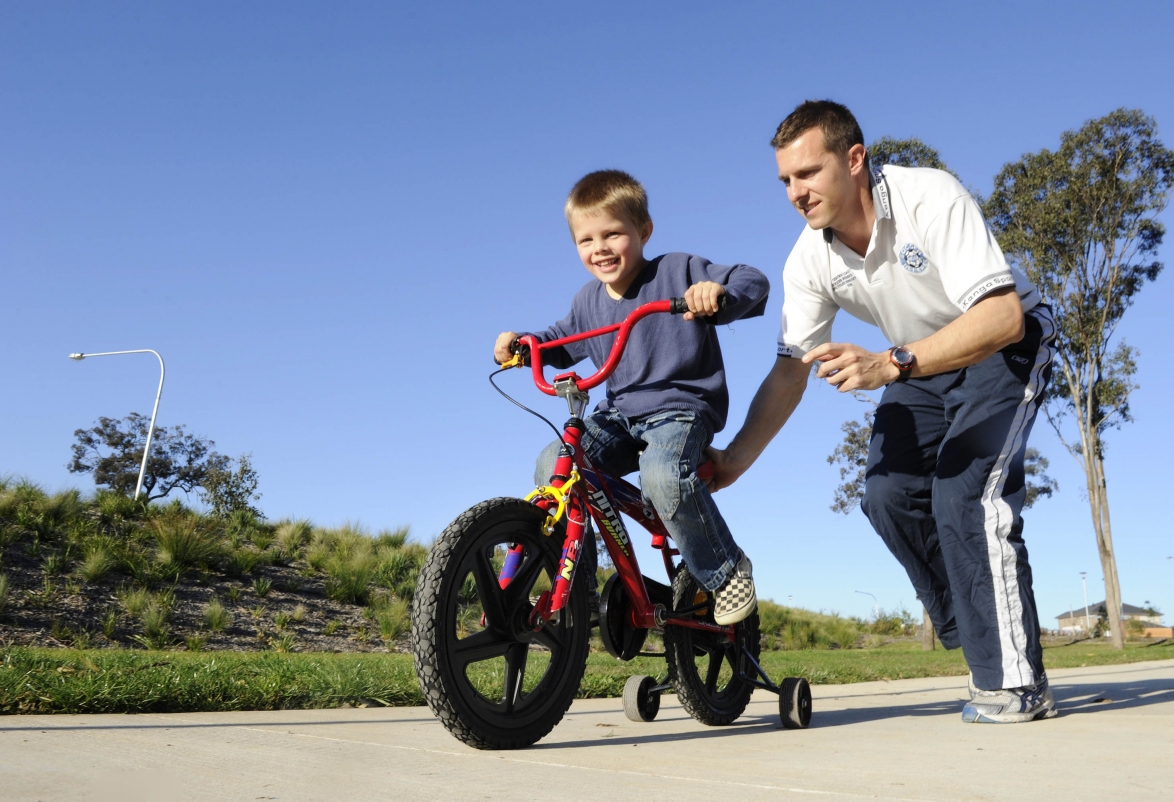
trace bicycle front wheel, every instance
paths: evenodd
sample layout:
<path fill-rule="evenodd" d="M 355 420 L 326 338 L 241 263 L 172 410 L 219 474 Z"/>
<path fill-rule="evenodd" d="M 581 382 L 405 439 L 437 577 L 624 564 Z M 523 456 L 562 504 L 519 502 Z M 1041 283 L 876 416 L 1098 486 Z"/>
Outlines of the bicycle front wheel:
<path fill-rule="evenodd" d="M 566 530 L 561 524 L 550 537 L 541 532 L 546 512 L 518 498 L 498 498 L 478 504 L 458 517 L 437 539 L 420 574 L 412 614 L 412 641 L 417 674 L 429 707 L 445 727 L 459 740 L 480 749 L 509 749 L 530 746 L 550 732 L 566 712 L 581 682 L 589 645 L 590 621 L 587 584 L 577 578 L 557 623 L 548 623 L 535 633 L 527 624 L 537 596 L 553 586 Z M 501 588 L 498 579 L 509 546 L 522 545 L 522 559 L 507 587 Z"/>

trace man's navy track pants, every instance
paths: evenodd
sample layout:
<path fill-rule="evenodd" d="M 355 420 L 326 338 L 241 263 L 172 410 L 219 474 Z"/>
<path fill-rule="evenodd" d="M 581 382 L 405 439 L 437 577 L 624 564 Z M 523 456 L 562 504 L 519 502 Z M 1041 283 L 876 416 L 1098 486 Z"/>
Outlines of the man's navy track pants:
<path fill-rule="evenodd" d="M 876 412 L 867 465 L 863 510 L 892 553 L 905 568 L 917 594 L 928 611 L 942 644 L 948 649 L 961 646 L 978 688 L 989 690 L 1033 685 L 1044 675 L 1039 624 L 1020 512 L 1026 496 L 1024 460 L 1027 439 L 1050 376 L 1055 328 L 1049 308 L 1040 305 L 1025 315 L 1025 335 L 1021 341 L 968 368 L 888 385 Z"/>

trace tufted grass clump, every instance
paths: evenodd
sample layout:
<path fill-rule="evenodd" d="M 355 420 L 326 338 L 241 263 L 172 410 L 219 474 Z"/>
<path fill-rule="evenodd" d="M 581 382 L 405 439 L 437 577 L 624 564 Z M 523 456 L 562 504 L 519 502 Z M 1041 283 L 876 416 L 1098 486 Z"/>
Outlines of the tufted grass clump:
<path fill-rule="evenodd" d="M 149 522 L 148 527 L 157 544 L 157 562 L 176 577 L 183 575 L 188 569 L 213 565 L 219 562 L 225 550 L 222 533 L 216 526 L 214 521 L 187 511 L 170 512 Z"/>
<path fill-rule="evenodd" d="M 374 610 L 375 621 L 379 628 L 381 637 L 390 644 L 394 642 L 410 630 L 410 604 L 406 601 L 397 599 L 380 606 Z"/>
<path fill-rule="evenodd" d="M 212 632 L 217 633 L 222 631 L 230 625 L 231 621 L 231 616 L 227 609 L 219 599 L 214 598 L 205 605 L 203 613 L 203 621 L 205 628 Z"/>
<path fill-rule="evenodd" d="M 104 543 L 99 541 L 89 544 L 84 557 L 78 564 L 75 570 L 78 577 L 86 582 L 97 583 L 103 580 L 119 564 L 111 549 Z"/>

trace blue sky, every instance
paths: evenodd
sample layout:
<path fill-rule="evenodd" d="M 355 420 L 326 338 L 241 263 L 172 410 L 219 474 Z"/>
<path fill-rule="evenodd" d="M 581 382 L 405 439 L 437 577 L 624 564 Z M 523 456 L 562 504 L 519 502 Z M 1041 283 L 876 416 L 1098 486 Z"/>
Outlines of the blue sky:
<path fill-rule="evenodd" d="M 781 117 L 805 98 L 832 97 L 854 109 L 868 137 L 916 135 L 935 147 L 966 183 L 985 193 L 1002 164 L 1057 142 L 1061 132 L 1120 106 L 1139 107 L 1156 118 L 1167 144 L 1174 144 L 1174 56 L 1167 42 L 1174 12 L 1158 3 L 974 4 L 829 4 L 595 3 L 589 7 L 525 3 L 6 3 L 0 4 L 0 376 L 0 473 L 26 476 L 51 490 L 93 484 L 64 470 L 74 430 L 105 416 L 150 411 L 158 367 L 149 355 L 70 363 L 67 353 L 154 347 L 169 367 L 159 420 L 213 438 L 224 454 L 253 453 L 269 518 L 306 517 L 325 525 L 357 520 L 374 529 L 408 524 L 424 542 L 480 498 L 526 493 L 533 459 L 550 431 L 497 396 L 485 380 L 498 331 L 541 327 L 560 316 L 585 280 L 560 213 L 566 191 L 587 170 L 620 166 L 645 182 L 657 227 L 649 251 L 682 250 L 762 268 L 775 286 L 767 315 L 723 330 L 732 401 L 728 441 L 773 357 L 781 298 L 780 268 L 802 226 L 775 177 L 769 139 Z M 812 608 L 868 616 L 874 593 L 884 608 L 917 605 L 906 578 L 859 512 L 846 517 L 828 511 L 837 474 L 826 462 L 844 420 L 864 412 L 860 404 L 814 384 L 795 417 L 749 474 L 717 498 L 740 543 L 752 554 L 761 595 Z M 1170 401 L 1174 382 L 1159 361 L 1173 334 L 1174 278 L 1166 274 L 1143 292 L 1121 331 L 1142 352 L 1133 424 L 1111 435 L 1108 464 L 1114 531 L 1125 600 L 1174 612 L 1174 539 L 1159 498 L 1172 486 Z M 1062 492 L 1027 512 L 1027 535 L 1042 620 L 1082 603 L 1079 571 L 1088 571 L 1090 601 L 1104 596 L 1080 469 L 1041 421 L 1032 440 L 1051 461 Z M 515 396 L 561 421 L 566 412 L 515 371 L 502 382 Z M 881 348 L 879 332 L 841 318 L 835 337 Z"/>

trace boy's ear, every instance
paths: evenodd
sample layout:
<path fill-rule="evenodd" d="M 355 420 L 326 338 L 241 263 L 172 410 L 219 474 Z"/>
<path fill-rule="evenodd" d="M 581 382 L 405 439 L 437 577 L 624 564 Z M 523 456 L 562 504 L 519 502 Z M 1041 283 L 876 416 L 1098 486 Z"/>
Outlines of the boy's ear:
<path fill-rule="evenodd" d="M 642 244 L 647 244 L 653 232 L 653 228 L 654 228 L 652 220 L 648 220 L 645 224 L 641 226 L 641 230 L 640 232 Z"/>

